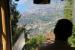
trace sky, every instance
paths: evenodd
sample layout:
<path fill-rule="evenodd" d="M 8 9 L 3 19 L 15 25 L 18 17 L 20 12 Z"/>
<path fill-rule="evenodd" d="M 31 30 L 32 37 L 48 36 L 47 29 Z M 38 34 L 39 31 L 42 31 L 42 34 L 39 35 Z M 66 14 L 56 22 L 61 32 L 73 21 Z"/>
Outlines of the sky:
<path fill-rule="evenodd" d="M 20 1 L 16 2 L 18 4 L 16 9 L 21 13 L 26 12 L 33 10 L 35 10 L 39 8 L 40 6 L 41 8 L 45 6 L 45 5 L 41 5 L 43 6 L 39 5 L 33 4 L 33 0 L 18 0 Z M 60 0 L 51 0 L 51 3 L 49 4 L 47 4 L 47 7 L 55 7 L 55 5 L 58 9 L 60 7 L 61 9 L 63 6 L 63 4 L 64 2 Z M 61 4 L 61 7 L 60 6 Z"/>

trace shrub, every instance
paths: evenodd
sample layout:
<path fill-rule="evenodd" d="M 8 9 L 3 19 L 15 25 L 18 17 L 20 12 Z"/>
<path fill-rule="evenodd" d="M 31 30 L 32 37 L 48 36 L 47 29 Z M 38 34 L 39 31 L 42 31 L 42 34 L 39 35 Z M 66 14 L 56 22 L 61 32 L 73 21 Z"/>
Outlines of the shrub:
<path fill-rule="evenodd" d="M 37 47 L 41 45 L 42 45 L 45 40 L 45 36 L 43 34 L 40 34 L 36 35 L 30 38 L 30 40 L 26 42 L 26 46 L 23 48 L 26 50 L 35 50 L 36 48 Z"/>

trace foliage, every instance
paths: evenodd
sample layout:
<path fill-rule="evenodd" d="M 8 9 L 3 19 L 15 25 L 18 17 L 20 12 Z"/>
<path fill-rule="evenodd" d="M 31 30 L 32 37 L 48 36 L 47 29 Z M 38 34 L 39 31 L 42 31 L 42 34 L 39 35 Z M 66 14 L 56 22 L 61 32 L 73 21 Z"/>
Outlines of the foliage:
<path fill-rule="evenodd" d="M 37 47 L 41 45 L 42 45 L 45 40 L 45 38 L 43 34 L 41 34 L 31 37 L 29 41 L 27 41 L 25 45 L 23 50 L 25 49 L 26 50 L 35 50 L 36 48 Z"/>
<path fill-rule="evenodd" d="M 72 35 L 69 39 L 69 44 L 72 46 L 70 47 L 75 47 L 75 36 Z"/>
<path fill-rule="evenodd" d="M 12 45 L 14 45 L 18 38 L 24 30 L 23 31 L 23 27 L 19 27 L 18 29 L 18 24 L 17 26 L 18 21 L 21 16 L 17 10 L 16 9 L 17 4 L 12 1 L 10 1 L 10 13 L 11 19 L 11 23 L 12 35 L 11 36 L 12 40 L 11 38 Z"/>
<path fill-rule="evenodd" d="M 12 3 L 10 6 L 10 8 L 11 20 L 12 32 L 14 35 L 17 27 L 18 20 L 20 17 L 19 13 L 16 9 L 16 5 L 18 5 L 16 3 Z"/>
<path fill-rule="evenodd" d="M 73 3 L 72 5 L 73 1 L 74 0 L 66 0 L 66 4 L 64 9 L 64 13 L 65 17 L 66 18 L 70 20 L 72 20 L 72 7 Z"/>
<path fill-rule="evenodd" d="M 36 41 L 36 45 L 42 44 L 45 40 L 45 38 L 43 34 L 38 34 L 40 35 L 33 36 L 29 41 L 29 43 L 33 43 L 34 45 L 34 41 Z"/>
<path fill-rule="evenodd" d="M 72 47 L 75 47 L 75 24 L 73 27 L 73 34 L 70 39 L 70 43 Z"/>
<path fill-rule="evenodd" d="M 72 18 L 72 10 L 73 6 L 72 8 L 73 4 L 73 0 L 65 0 L 66 2 L 65 8 L 64 11 L 65 18 L 70 19 L 68 20 L 72 20 L 73 16 Z M 70 40 L 68 40 L 72 47 L 75 47 L 75 24 L 73 27 L 73 35 L 68 39 Z"/>
<path fill-rule="evenodd" d="M 12 40 L 13 46 L 17 40 L 21 34 L 21 32 L 22 34 L 24 30 L 23 27 L 18 27 L 20 28 L 16 28 L 15 35 L 12 35 Z"/>
<path fill-rule="evenodd" d="M 73 27 L 73 33 L 71 37 L 69 38 L 69 42 L 72 47 L 75 47 L 75 24 Z"/>
<path fill-rule="evenodd" d="M 13 46 L 17 40 L 18 36 L 18 32 L 20 35 L 19 30 L 21 30 L 17 28 L 18 19 L 20 18 L 19 13 L 20 12 L 16 11 L 16 5 L 17 4 L 13 3 L 10 9 L 11 11 L 11 21 L 12 33 L 12 41 L 13 45 L 12 43 Z"/>

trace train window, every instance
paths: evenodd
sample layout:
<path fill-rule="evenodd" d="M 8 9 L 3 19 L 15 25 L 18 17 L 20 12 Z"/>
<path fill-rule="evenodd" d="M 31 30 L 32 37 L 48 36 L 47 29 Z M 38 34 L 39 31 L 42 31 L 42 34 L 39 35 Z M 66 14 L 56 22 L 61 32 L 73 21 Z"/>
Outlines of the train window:
<path fill-rule="evenodd" d="M 36 49 L 32 46 L 34 45 L 38 47 L 36 43 L 38 43 L 38 45 L 43 45 L 39 43 L 45 43 L 49 42 L 53 43 L 55 37 L 54 36 L 53 31 L 55 24 L 58 19 L 64 18 L 64 5 L 65 7 L 64 1 L 58 0 L 18 0 L 20 1 L 16 0 L 17 5 L 16 8 L 17 9 L 12 9 L 16 6 L 15 5 L 13 2 L 14 6 L 11 7 L 10 5 L 11 8 L 13 11 L 16 10 L 15 12 L 12 12 L 14 17 L 13 19 L 12 17 L 12 29 L 13 27 L 12 31 L 13 29 L 12 34 L 12 45 L 14 50 L 27 50 L 27 49 L 31 50 L 35 49 L 34 50 Z M 22 15 L 19 17 L 17 16 Z M 37 40 L 40 39 L 39 41 Z M 28 45 L 31 44 L 33 45 Z M 13 20 L 14 19 L 14 22 Z M 16 22 L 17 21 L 19 22 Z M 29 48 L 30 47 L 32 48 Z"/>
<path fill-rule="evenodd" d="M 12 44 L 14 50 L 36 50 L 35 47 L 39 47 L 39 45 L 45 44 L 49 42 L 53 43 L 55 39 L 55 37 L 53 33 L 54 28 L 56 23 L 59 19 L 66 18 L 72 19 L 71 14 L 72 12 L 70 8 L 73 8 L 70 6 L 73 6 L 68 4 L 70 4 L 70 0 L 69 2 L 64 0 L 18 0 L 20 1 L 16 0 L 17 1 L 19 1 L 15 3 L 17 3 L 16 8 L 16 9 L 13 9 L 14 8 L 15 8 L 15 4 L 13 2 L 14 6 L 10 6 L 13 10 L 12 15 L 15 17 L 13 18 L 12 19 L 12 29 L 13 27 L 12 34 L 12 42 L 13 46 Z M 38 42 L 38 46 L 37 44 Z M 21 17 L 18 17 L 19 16 Z"/>

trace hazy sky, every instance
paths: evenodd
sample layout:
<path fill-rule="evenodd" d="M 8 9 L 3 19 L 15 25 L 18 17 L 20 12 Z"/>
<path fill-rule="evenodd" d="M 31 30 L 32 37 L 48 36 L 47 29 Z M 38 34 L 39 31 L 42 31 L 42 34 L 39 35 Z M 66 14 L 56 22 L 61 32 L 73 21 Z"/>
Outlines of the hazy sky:
<path fill-rule="evenodd" d="M 26 10 L 26 12 L 34 9 L 34 10 L 42 6 L 34 4 L 33 5 L 33 0 L 21 0 L 16 3 L 18 3 L 17 8 L 17 10 L 21 13 L 25 12 Z M 52 3 L 48 4 L 47 5 L 48 8 L 49 6 L 52 7 L 56 7 L 56 8 L 60 6 L 62 7 L 60 8 L 62 8 L 64 4 L 63 5 L 64 2 L 60 0 L 51 0 L 51 2 Z M 42 7 L 45 6 L 44 4 Z"/>

